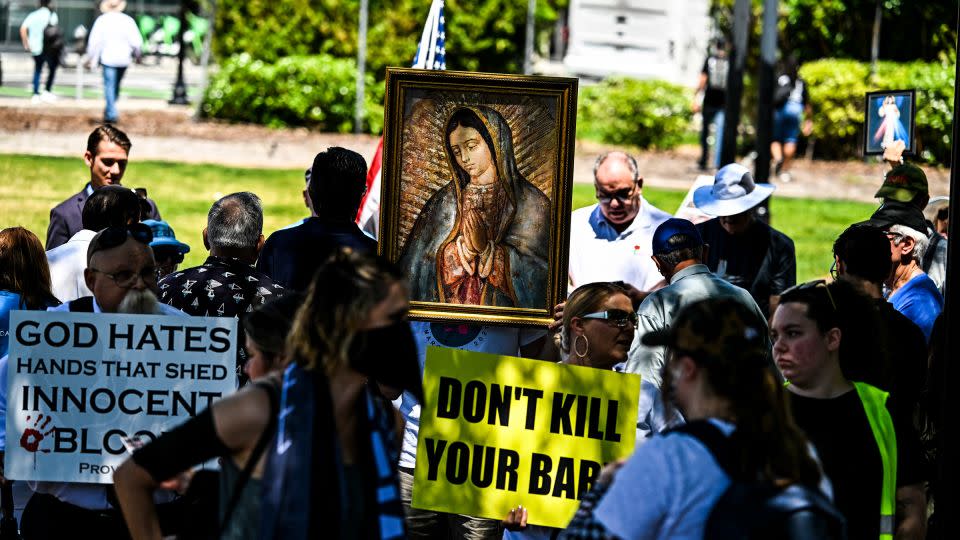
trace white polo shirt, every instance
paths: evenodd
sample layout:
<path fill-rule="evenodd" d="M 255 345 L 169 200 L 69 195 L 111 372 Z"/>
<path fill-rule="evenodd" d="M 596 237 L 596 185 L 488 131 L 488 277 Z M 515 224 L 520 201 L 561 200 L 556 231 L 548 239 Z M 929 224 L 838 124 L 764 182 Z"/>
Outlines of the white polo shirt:
<path fill-rule="evenodd" d="M 663 279 L 652 259 L 652 237 L 657 227 L 672 216 L 654 206 L 641 197 L 640 210 L 631 224 L 622 233 L 617 233 L 603 215 L 598 203 L 572 212 L 570 230 L 569 278 L 572 290 L 580 285 L 596 282 L 623 281 L 642 291 L 649 290 Z"/>

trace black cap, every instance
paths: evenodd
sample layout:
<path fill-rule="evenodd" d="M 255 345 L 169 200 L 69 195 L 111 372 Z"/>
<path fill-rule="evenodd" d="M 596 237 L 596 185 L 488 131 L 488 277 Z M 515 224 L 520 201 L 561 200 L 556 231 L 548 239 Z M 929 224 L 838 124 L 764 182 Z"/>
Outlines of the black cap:
<path fill-rule="evenodd" d="M 873 214 L 869 220 L 860 223 L 857 225 L 870 225 L 885 230 L 894 225 L 899 225 L 908 227 L 915 230 L 920 233 L 925 234 L 927 229 L 926 222 L 922 212 L 911 204 L 892 201 L 887 201 L 877 210 Z"/>

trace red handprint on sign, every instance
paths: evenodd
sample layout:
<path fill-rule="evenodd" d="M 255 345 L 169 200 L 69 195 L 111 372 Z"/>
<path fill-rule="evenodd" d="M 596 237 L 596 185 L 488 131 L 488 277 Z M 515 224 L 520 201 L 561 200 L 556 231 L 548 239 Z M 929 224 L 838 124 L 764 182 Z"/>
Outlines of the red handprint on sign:
<path fill-rule="evenodd" d="M 34 422 L 32 427 L 27 427 L 24 431 L 20 439 L 20 444 L 26 451 L 34 453 L 38 451 L 45 453 L 49 453 L 50 449 L 40 449 L 39 446 L 45 437 L 49 435 L 55 431 L 55 427 L 51 427 L 48 431 L 43 432 L 52 421 L 52 417 L 48 416 L 44 419 L 44 415 L 40 414 Z M 28 425 L 32 417 L 27 416 Z"/>

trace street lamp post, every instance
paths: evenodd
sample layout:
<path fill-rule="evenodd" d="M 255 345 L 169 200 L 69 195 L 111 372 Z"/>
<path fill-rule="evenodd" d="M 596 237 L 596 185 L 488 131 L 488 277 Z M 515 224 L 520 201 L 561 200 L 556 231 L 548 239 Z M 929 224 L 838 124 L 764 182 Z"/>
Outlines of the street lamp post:
<path fill-rule="evenodd" d="M 180 26 L 178 34 L 179 47 L 178 56 L 177 78 L 173 88 L 173 94 L 172 99 L 167 103 L 178 105 L 189 105 L 183 71 L 183 67 L 185 55 L 185 50 L 184 35 L 186 24 L 186 8 L 184 0 L 181 0 L 179 17 L 180 21 Z"/>

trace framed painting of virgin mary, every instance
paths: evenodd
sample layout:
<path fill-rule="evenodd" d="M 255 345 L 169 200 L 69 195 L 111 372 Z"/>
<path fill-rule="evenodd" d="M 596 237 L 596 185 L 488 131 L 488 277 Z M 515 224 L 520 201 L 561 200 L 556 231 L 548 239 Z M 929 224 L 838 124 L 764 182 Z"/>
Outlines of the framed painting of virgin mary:
<path fill-rule="evenodd" d="M 566 297 L 567 253 L 577 89 L 577 79 L 390 68 L 387 72 L 379 253 L 400 266 L 408 277 L 412 318 L 440 322 L 450 320 L 525 326 L 545 326 L 552 321 L 553 307 Z"/>

